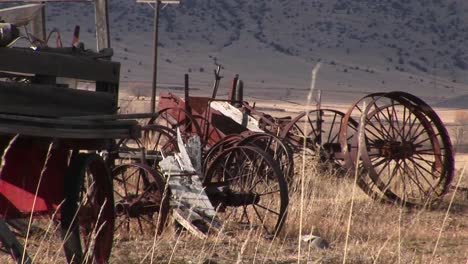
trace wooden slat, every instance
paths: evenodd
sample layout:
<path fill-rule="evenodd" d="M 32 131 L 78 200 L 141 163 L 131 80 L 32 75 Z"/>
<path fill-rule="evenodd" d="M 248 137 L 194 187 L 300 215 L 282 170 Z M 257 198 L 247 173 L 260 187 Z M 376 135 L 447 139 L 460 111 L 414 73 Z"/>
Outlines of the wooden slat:
<path fill-rule="evenodd" d="M 110 48 L 110 37 L 109 26 L 108 11 L 108 7 L 107 0 L 95 0 L 95 16 L 97 44 L 97 52 L 103 49 Z"/>
<path fill-rule="evenodd" d="M 14 24 L 17 26 L 22 26 L 27 24 L 40 14 L 41 10 L 44 5 L 42 4 L 27 4 L 29 5 L 24 5 L 0 9 L 0 18 L 6 22 Z"/>
<path fill-rule="evenodd" d="M 21 115 L 51 117 L 78 116 L 100 114 L 112 114 L 116 112 L 117 108 L 113 95 L 108 93 L 87 91 L 46 85 L 29 84 L 8 82 L 0 82 L 0 113 L 16 114 Z"/>
<path fill-rule="evenodd" d="M 0 1 L 4 3 L 13 2 L 47 2 L 93 2 L 93 0 L 2 0 Z"/>
<path fill-rule="evenodd" d="M 117 84 L 119 83 L 119 79 L 120 63 L 101 59 L 94 59 L 83 56 L 74 56 L 69 54 L 55 53 L 51 50 L 43 51 L 35 51 L 31 49 L 23 48 L 0 48 L 0 71 L 4 71 L 52 76 L 65 77 L 88 80 L 107 82 Z"/>
<path fill-rule="evenodd" d="M 57 126 L 67 126 L 77 128 L 98 128 L 96 127 L 105 128 L 129 128 L 134 126 L 138 126 L 138 121 L 134 120 L 96 121 L 92 120 L 69 119 L 47 118 L 33 117 L 29 116 L 17 115 L 12 115 L 0 114 L 0 119 L 4 122 L 15 123 L 27 123 L 33 125 L 35 124 L 40 125 L 52 127 Z"/>
<path fill-rule="evenodd" d="M 45 35 L 47 34 L 46 23 L 45 5 L 43 5 L 40 9 L 38 15 L 34 17 L 34 18 L 31 22 L 31 24 L 32 34 L 36 37 L 42 40 L 46 40 L 47 36 Z"/>
<path fill-rule="evenodd" d="M 219 219 L 216 216 L 216 211 L 212 205 L 203 187 L 200 176 L 196 174 L 196 169 L 191 165 L 193 160 L 199 159 L 196 157 L 189 157 L 189 153 L 184 145 L 181 141 L 180 133 L 178 130 L 178 140 L 180 153 L 176 153 L 175 156 L 169 156 L 159 163 L 162 170 L 168 178 L 168 182 L 173 200 L 176 204 L 176 208 L 174 216 L 176 220 L 194 235 L 200 238 L 206 238 L 208 231 L 216 232 L 220 232 L 221 226 Z M 197 153 L 199 152 L 191 150 L 190 154 Z"/>
<path fill-rule="evenodd" d="M 111 139 L 128 138 L 132 136 L 132 132 L 128 129 L 86 129 L 64 128 L 52 128 L 35 126 L 16 124 L 8 124 L 0 123 L 0 133 L 9 134 L 19 134 L 27 136 L 44 137 L 54 138 L 69 139 Z"/>

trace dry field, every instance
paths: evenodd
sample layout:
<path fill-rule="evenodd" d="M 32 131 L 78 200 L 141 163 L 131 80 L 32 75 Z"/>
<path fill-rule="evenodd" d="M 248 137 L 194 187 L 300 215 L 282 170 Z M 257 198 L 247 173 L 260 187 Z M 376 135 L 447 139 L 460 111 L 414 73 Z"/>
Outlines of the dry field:
<path fill-rule="evenodd" d="M 345 258 L 347 263 L 468 263 L 468 176 L 461 177 L 462 168 L 465 162 L 464 153 L 457 156 L 457 170 L 452 189 L 439 204 L 431 208 L 401 208 L 396 205 L 380 203 L 372 200 L 356 187 L 354 192 L 353 178 L 342 177 L 333 171 L 309 158 L 303 167 L 300 157 L 296 161 L 295 179 L 299 182 L 304 176 L 304 198 L 302 204 L 300 188 L 290 190 L 290 201 L 287 221 L 281 234 L 274 239 L 267 239 L 255 231 L 246 230 L 235 233 L 213 235 L 204 240 L 198 239 L 176 228 L 172 218 L 161 237 L 154 238 L 154 230 L 147 229 L 145 235 L 129 235 L 118 232 L 115 237 L 113 250 L 110 262 L 126 264 L 131 263 L 343 263 Z M 28 251 L 36 263 L 61 263 L 63 256 L 56 223 L 47 219 L 34 221 L 49 233 L 39 232 L 32 236 L 28 244 Z M 330 245 L 329 249 L 316 249 L 307 242 L 300 241 L 300 236 L 310 234 L 317 235 L 328 241 Z M 15 263 L 5 254 L 1 254 L 0 263 Z M 128 112 L 143 112 L 141 106 L 136 106 Z M 299 225 L 302 216 L 302 231 Z"/>

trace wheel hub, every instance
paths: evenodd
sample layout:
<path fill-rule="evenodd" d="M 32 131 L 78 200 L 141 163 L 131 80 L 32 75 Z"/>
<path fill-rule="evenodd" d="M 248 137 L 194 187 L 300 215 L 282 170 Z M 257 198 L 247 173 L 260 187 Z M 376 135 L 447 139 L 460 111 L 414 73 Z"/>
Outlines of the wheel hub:
<path fill-rule="evenodd" d="M 376 145 L 379 150 L 380 156 L 385 157 L 389 159 L 397 160 L 401 159 L 405 159 L 409 158 L 413 156 L 415 152 L 415 147 L 412 142 L 408 142 L 402 141 L 404 142 L 396 141 L 380 141 L 382 142 L 377 142 Z"/>
<path fill-rule="evenodd" d="M 137 196 L 135 195 L 126 197 L 118 201 L 115 206 L 116 216 L 127 216 L 131 218 L 136 218 L 142 215 L 151 215 L 157 212 L 160 205 L 161 197 L 157 197 L 160 195 L 152 194 L 151 195 Z"/>

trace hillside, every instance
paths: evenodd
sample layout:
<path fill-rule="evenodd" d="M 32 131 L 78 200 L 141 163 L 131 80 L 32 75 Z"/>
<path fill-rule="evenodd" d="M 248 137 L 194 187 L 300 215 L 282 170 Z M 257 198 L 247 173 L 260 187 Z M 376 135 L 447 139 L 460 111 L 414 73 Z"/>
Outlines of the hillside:
<path fill-rule="evenodd" d="M 249 88 L 247 95 L 265 97 L 265 91 L 272 89 L 278 93 L 273 96 L 301 101 L 309 85 L 311 68 L 318 62 L 323 63 L 319 75 L 318 86 L 331 101 L 348 97 L 349 92 L 362 94 L 374 91 L 403 90 L 422 96 L 431 101 L 439 101 L 465 94 L 468 90 L 468 51 L 468 2 L 459 0 L 395 0 L 391 1 L 375 0 L 346 1 L 342 0 L 287 1 L 281 0 L 260 1 L 238 0 L 185 0 L 179 5 L 167 5 L 161 12 L 159 83 L 166 86 L 181 85 L 183 73 L 191 72 L 192 86 L 202 88 L 205 95 L 211 85 L 212 71 L 215 61 L 225 67 L 225 86 L 235 73 L 239 73 Z M 145 91 L 151 78 L 153 9 L 148 4 L 137 4 L 132 0 L 110 0 L 112 45 L 116 50 L 116 58 L 123 63 L 122 80 Z M 81 24 L 83 37 L 89 48 L 93 46 L 93 8 L 86 4 L 52 4 L 48 7 L 47 14 L 52 25 L 66 32 L 64 39 L 68 40 L 74 25 Z"/>

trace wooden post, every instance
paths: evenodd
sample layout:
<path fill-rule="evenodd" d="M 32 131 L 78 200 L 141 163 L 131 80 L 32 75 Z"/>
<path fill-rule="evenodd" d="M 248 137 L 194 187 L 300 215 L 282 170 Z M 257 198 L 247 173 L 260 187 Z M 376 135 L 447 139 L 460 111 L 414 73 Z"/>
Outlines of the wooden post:
<path fill-rule="evenodd" d="M 106 48 L 110 48 L 110 41 L 109 26 L 108 11 L 108 7 L 107 0 L 95 0 L 95 12 L 96 30 L 97 52 L 101 50 Z"/>
<path fill-rule="evenodd" d="M 31 22 L 32 35 L 40 39 L 45 41 L 46 39 L 46 28 L 45 9 L 45 5 L 43 5 L 40 10 L 38 14 Z"/>
<path fill-rule="evenodd" d="M 152 88 L 151 107 L 151 111 L 149 112 L 155 113 L 156 109 L 156 100 L 157 78 L 157 72 L 158 50 L 158 39 L 159 17 L 161 1 L 160 0 L 156 0 L 155 2 L 154 13 L 154 34 L 153 38 L 154 42 L 153 65 L 153 71 Z"/>

